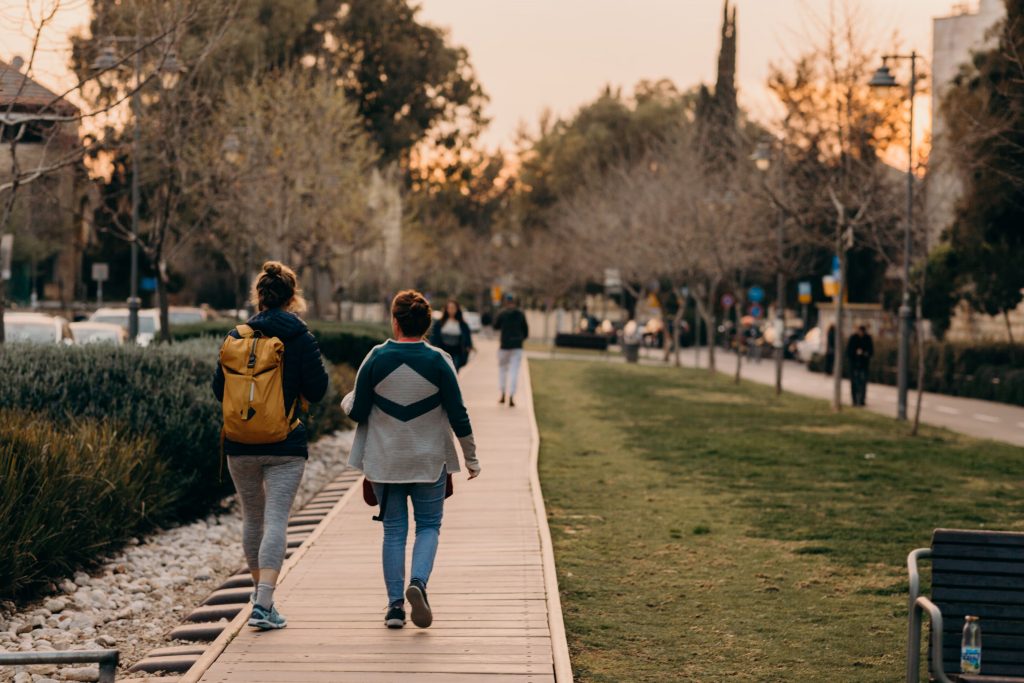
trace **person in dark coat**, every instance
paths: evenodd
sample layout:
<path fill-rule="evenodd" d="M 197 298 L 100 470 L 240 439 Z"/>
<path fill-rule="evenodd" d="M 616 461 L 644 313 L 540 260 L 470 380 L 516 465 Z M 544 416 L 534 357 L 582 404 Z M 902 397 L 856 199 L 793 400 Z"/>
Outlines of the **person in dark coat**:
<path fill-rule="evenodd" d="M 499 403 L 504 404 L 507 400 L 510 407 L 515 407 L 514 395 L 516 391 L 524 341 L 529 337 L 529 329 L 525 315 L 516 305 L 514 297 L 506 294 L 503 308 L 494 321 L 494 328 L 500 332 L 499 367 L 499 382 L 501 393 Z"/>
<path fill-rule="evenodd" d="M 445 351 L 452 357 L 457 371 L 466 365 L 473 349 L 472 336 L 468 324 L 464 321 L 461 306 L 456 300 L 452 299 L 447 302 L 441 319 L 435 322 L 431 331 L 430 344 Z"/>
<path fill-rule="evenodd" d="M 848 342 L 846 351 L 851 370 L 851 385 L 852 401 L 854 406 L 865 406 L 869 364 L 874 351 L 872 338 L 865 326 L 861 325 L 855 334 L 851 336 Z"/>
<path fill-rule="evenodd" d="M 836 343 L 836 329 L 834 324 L 829 326 L 826 337 L 825 368 L 825 375 L 833 375 L 834 366 Z"/>

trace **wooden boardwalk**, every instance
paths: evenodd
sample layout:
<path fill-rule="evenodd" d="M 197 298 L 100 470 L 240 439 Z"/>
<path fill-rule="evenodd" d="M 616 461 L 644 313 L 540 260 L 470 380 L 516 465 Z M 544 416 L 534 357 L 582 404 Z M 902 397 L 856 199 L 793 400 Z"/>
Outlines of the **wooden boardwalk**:
<path fill-rule="evenodd" d="M 320 682 L 442 682 L 568 683 L 571 678 L 550 545 L 535 469 L 537 440 L 527 366 L 524 361 L 517 408 L 511 409 L 496 404 L 496 344 L 486 341 L 460 378 L 476 436 L 483 474 L 470 483 L 462 473 L 455 476 L 455 495 L 446 502 L 439 549 L 428 591 L 435 618 L 430 629 L 417 629 L 410 621 L 403 630 L 388 630 L 382 625 L 386 600 L 380 562 L 382 530 L 359 495 L 345 497 L 323 528 L 296 556 L 276 595 L 277 604 L 290 623 L 285 630 L 261 633 L 242 627 L 201 677 L 200 681 L 266 683 L 285 681 Z M 196 669 L 183 680 L 198 677 Z"/>

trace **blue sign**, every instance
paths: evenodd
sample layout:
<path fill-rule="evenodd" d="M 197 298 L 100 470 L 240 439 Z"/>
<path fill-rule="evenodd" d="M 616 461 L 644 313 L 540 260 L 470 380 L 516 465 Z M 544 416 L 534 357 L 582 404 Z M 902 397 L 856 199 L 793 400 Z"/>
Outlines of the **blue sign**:
<path fill-rule="evenodd" d="M 832 263 L 832 274 L 834 279 L 838 282 L 841 280 L 841 271 L 840 260 L 838 255 L 834 255 Z"/>
<path fill-rule="evenodd" d="M 763 288 L 755 285 L 749 288 L 748 293 L 748 298 L 751 302 L 758 303 L 762 302 L 765 297 L 765 292 Z"/>
<path fill-rule="evenodd" d="M 140 290 L 146 292 L 153 292 L 157 290 L 157 277 L 144 277 L 140 279 Z"/>
<path fill-rule="evenodd" d="M 760 318 L 763 313 L 763 309 L 761 305 L 756 303 L 750 306 L 750 314 L 756 318 Z"/>

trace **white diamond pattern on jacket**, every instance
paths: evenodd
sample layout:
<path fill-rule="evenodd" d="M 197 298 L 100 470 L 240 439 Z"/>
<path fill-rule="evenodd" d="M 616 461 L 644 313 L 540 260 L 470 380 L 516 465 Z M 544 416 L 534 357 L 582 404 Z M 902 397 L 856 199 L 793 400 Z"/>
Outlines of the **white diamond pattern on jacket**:
<path fill-rule="evenodd" d="M 408 365 L 403 363 L 375 386 L 374 391 L 379 395 L 386 399 L 403 406 L 407 406 L 430 397 L 439 391 L 438 387 L 426 379 Z"/>

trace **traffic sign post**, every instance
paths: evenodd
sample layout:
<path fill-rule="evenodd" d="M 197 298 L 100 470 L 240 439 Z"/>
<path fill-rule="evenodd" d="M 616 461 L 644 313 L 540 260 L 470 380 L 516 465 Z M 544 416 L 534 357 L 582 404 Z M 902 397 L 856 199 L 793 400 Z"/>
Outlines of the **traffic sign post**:
<path fill-rule="evenodd" d="M 97 305 L 102 307 L 103 301 L 103 283 L 109 279 L 109 267 L 107 263 L 93 263 L 91 270 L 91 277 L 97 284 Z"/>
<path fill-rule="evenodd" d="M 723 294 L 720 301 L 723 308 L 728 309 L 734 305 L 736 300 L 732 294 L 727 293 Z"/>
<path fill-rule="evenodd" d="M 765 295 L 765 290 L 761 287 L 756 285 L 749 288 L 748 293 L 748 300 L 754 303 L 760 303 L 764 301 Z"/>
<path fill-rule="evenodd" d="M 798 284 L 799 303 L 804 304 L 810 304 L 812 301 L 812 283 L 809 281 L 800 281 Z"/>
<path fill-rule="evenodd" d="M 11 268 L 12 264 L 13 242 L 14 236 L 11 232 L 0 236 L 0 280 L 7 281 L 11 279 L 12 275 Z"/>

